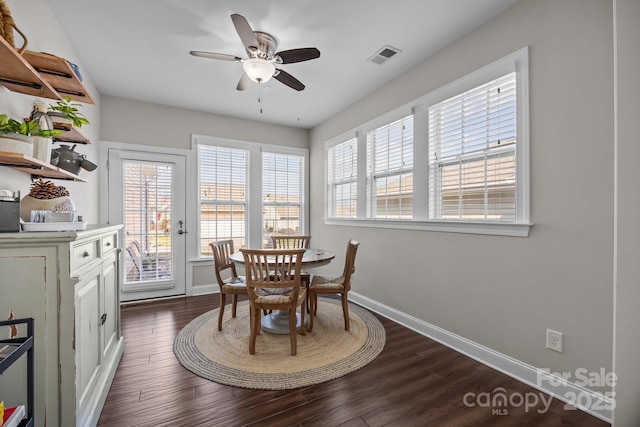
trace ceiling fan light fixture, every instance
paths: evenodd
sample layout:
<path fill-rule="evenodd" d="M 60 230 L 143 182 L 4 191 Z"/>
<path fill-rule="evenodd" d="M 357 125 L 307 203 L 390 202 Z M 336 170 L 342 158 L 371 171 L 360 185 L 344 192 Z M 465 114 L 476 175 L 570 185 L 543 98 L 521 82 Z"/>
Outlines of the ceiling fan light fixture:
<path fill-rule="evenodd" d="M 274 74 L 276 70 L 274 64 L 271 62 L 263 59 L 257 58 L 253 58 L 246 60 L 243 64 L 243 68 L 245 72 L 249 77 L 253 81 L 259 83 L 266 83 Z"/>

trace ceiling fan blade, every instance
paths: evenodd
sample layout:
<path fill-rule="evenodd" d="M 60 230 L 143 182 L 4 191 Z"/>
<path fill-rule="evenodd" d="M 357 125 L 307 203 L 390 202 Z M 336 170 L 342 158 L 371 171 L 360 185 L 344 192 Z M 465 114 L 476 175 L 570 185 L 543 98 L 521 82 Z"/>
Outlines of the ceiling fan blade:
<path fill-rule="evenodd" d="M 242 58 L 232 55 L 217 53 L 201 51 L 190 51 L 190 54 L 197 57 L 202 57 L 212 59 L 241 62 Z"/>
<path fill-rule="evenodd" d="M 243 73 L 243 75 L 239 81 L 237 87 L 235 88 L 239 91 L 242 91 L 247 90 L 250 86 L 252 82 L 252 81 L 246 73 Z"/>
<path fill-rule="evenodd" d="M 258 41 L 251 27 L 245 17 L 241 15 L 237 14 L 232 14 L 231 16 L 233 23 L 240 38 L 245 47 L 245 48 L 249 49 L 249 46 L 258 47 Z"/>
<path fill-rule="evenodd" d="M 282 59 L 282 63 L 285 64 L 300 62 L 315 59 L 320 57 L 320 51 L 316 48 L 299 48 L 301 49 L 284 50 L 286 51 L 277 52 L 277 55 Z"/>
<path fill-rule="evenodd" d="M 306 86 L 294 77 L 283 70 L 277 69 L 273 77 L 282 83 L 298 91 L 303 91 Z"/>

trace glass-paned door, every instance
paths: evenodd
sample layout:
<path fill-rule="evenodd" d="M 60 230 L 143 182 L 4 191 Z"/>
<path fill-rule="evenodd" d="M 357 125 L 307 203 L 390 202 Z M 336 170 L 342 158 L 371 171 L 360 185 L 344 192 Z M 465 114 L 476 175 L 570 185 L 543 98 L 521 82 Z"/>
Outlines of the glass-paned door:
<path fill-rule="evenodd" d="M 123 277 L 121 295 L 122 301 L 185 294 L 185 243 L 184 156 L 162 155 L 151 153 L 129 152 L 122 150 L 109 150 L 110 202 L 110 222 L 119 222 L 123 224 L 123 230 L 121 268 Z"/>

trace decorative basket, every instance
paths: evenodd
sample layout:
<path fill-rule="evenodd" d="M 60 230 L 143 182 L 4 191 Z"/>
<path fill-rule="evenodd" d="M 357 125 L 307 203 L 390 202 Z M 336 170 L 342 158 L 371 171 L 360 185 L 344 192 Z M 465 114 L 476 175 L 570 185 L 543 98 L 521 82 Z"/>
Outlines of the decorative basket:
<path fill-rule="evenodd" d="M 18 29 L 12 16 L 6 0 L 0 0 L 0 35 L 13 47 L 21 54 L 23 53 L 27 46 L 28 41 L 24 33 Z M 16 47 L 14 36 L 14 30 L 19 33 L 23 40 L 23 44 L 20 48 Z"/>

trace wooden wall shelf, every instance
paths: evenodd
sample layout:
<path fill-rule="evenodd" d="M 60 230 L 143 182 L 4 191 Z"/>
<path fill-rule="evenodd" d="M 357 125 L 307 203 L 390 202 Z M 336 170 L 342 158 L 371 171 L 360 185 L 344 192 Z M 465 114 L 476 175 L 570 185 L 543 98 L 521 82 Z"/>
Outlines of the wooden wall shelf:
<path fill-rule="evenodd" d="M 13 91 L 30 95 L 53 99 L 62 99 L 49 83 L 45 80 L 40 75 L 4 38 L 0 37 L 0 84 Z"/>
<path fill-rule="evenodd" d="M 93 104 L 94 102 L 78 77 L 69 64 L 66 59 L 49 54 L 29 51 L 28 50 L 23 53 L 24 59 L 47 81 L 62 98 L 67 96 L 76 101 Z"/>
<path fill-rule="evenodd" d="M 66 59 L 50 54 L 26 51 L 21 56 L 4 38 L 0 37 L 0 84 L 15 92 L 51 99 L 63 99 L 67 96 L 76 101 L 92 104 L 94 103 L 84 86 L 69 64 Z"/>
<path fill-rule="evenodd" d="M 53 120 L 54 129 L 62 130 L 63 133 L 52 138 L 54 142 L 67 142 L 79 144 L 91 144 L 90 140 L 81 133 L 79 129 L 73 126 L 69 125 L 65 123 L 58 123 Z"/>
<path fill-rule="evenodd" d="M 46 178 L 70 180 L 83 182 L 87 182 L 86 180 L 65 170 L 44 162 L 32 157 L 19 153 L 6 152 L 0 151 L 0 165 L 4 166 L 8 166 L 14 169 L 36 176 Z"/>

